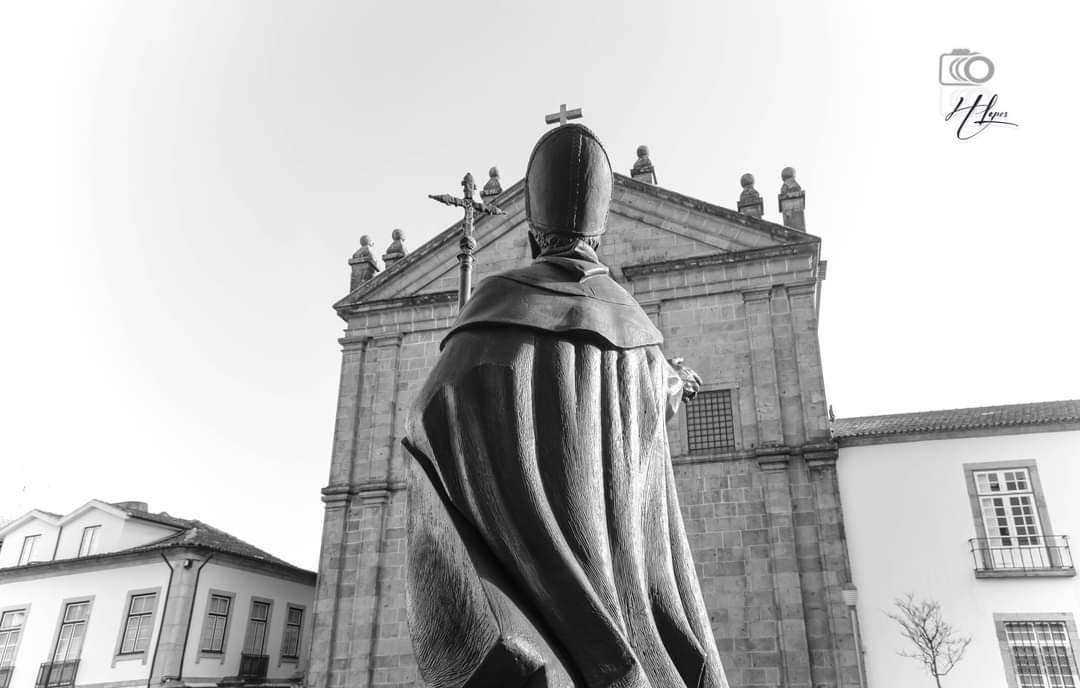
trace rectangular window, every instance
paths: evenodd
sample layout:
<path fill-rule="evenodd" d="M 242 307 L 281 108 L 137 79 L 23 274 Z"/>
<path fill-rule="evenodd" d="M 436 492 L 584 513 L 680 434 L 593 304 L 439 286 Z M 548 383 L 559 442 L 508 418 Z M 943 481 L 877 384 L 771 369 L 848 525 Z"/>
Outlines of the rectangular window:
<path fill-rule="evenodd" d="M 97 544 L 98 534 L 100 530 L 100 525 L 86 526 L 83 530 L 78 553 L 79 558 L 97 553 Z"/>
<path fill-rule="evenodd" d="M 40 539 L 40 535 L 30 535 L 24 537 L 18 561 L 18 566 L 33 562 L 34 551 Z"/>
<path fill-rule="evenodd" d="M 1043 576 L 1066 576 L 1075 575 L 1068 538 L 1053 533 L 1046 501 L 1042 492 L 1038 467 L 1035 460 L 964 463 L 965 479 L 977 536 L 969 541 L 976 577 Z"/>
<path fill-rule="evenodd" d="M 253 600 L 250 615 L 244 649 L 244 654 L 261 655 L 265 654 L 267 630 L 271 606 L 269 602 Z"/>
<path fill-rule="evenodd" d="M 68 603 L 65 608 L 60 630 L 53 655 L 53 663 L 77 660 L 80 656 L 85 634 L 90 608 L 89 601 Z"/>
<path fill-rule="evenodd" d="M 156 593 L 132 595 L 128 606 L 126 619 L 121 642 L 120 654 L 137 654 L 145 652 L 149 644 L 152 627 L 152 618 L 156 603 Z"/>
<path fill-rule="evenodd" d="M 26 617 L 26 609 L 4 611 L 0 616 L 0 667 L 9 667 L 14 664 L 15 654 L 21 634 L 22 627 Z"/>
<path fill-rule="evenodd" d="M 1011 547 L 1015 546 L 1024 547 L 1040 545 L 1041 530 L 1035 504 L 1035 498 L 1027 468 L 1018 468 L 1013 470 L 979 471 L 974 474 L 979 501 L 987 536 L 994 546 Z"/>
<path fill-rule="evenodd" d="M 287 610 L 282 644 L 281 655 L 282 659 L 298 659 L 300 650 L 303 615 L 304 612 L 302 608 L 289 605 Z"/>
<path fill-rule="evenodd" d="M 209 600 L 206 625 L 201 646 L 203 652 L 219 654 L 223 652 L 226 635 L 226 631 L 231 604 L 231 598 L 227 596 L 212 594 Z"/>
<path fill-rule="evenodd" d="M 1015 681 L 1016 688 L 1074 688 L 1077 684 L 1077 668 L 1065 622 L 1061 621 L 1005 621 L 1004 626 L 1005 637 L 1011 657 Z"/>
<path fill-rule="evenodd" d="M 731 389 L 699 392 L 695 399 L 686 404 L 686 414 L 688 442 L 688 448 L 691 453 L 708 452 L 723 452 L 734 451 L 736 447 L 734 415 Z"/>

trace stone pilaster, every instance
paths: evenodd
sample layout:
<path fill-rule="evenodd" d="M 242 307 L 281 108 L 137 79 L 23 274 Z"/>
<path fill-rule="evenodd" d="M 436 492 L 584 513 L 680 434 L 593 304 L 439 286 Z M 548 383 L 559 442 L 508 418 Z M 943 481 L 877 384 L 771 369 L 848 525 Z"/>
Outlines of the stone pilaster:
<path fill-rule="evenodd" d="M 172 575 L 165 604 L 152 674 L 148 685 L 152 688 L 160 686 L 181 675 L 184 658 L 184 649 L 188 642 L 188 632 L 199 633 L 201 629 L 190 623 L 193 603 L 199 593 L 197 587 L 200 571 L 210 555 L 192 550 L 174 550 L 166 553 L 161 565 L 172 567 Z"/>
<path fill-rule="evenodd" d="M 790 456 L 783 448 L 776 451 L 759 450 L 757 458 L 762 474 L 771 560 L 771 584 L 775 617 L 775 633 L 781 656 L 780 685 L 786 688 L 812 688 L 809 649 L 804 614 L 803 596 L 797 555 L 789 473 Z"/>
<path fill-rule="evenodd" d="M 322 492 L 325 509 L 319 572 L 313 616 L 313 636 L 307 682 L 314 688 L 329 688 L 334 666 L 335 650 L 341 626 L 339 620 L 350 585 L 343 578 L 349 529 L 348 522 L 356 457 L 357 429 L 361 421 L 361 396 L 364 392 L 364 372 L 369 340 L 363 337 L 341 338 L 342 359 L 329 482 Z"/>
<path fill-rule="evenodd" d="M 827 626 L 825 630 L 829 638 L 834 670 L 832 685 L 842 688 L 859 688 L 862 684 L 856 634 L 844 589 L 851 589 L 851 575 L 843 523 L 836 470 L 837 450 L 834 446 L 823 446 L 805 452 L 815 499 L 815 511 L 819 520 L 819 556 L 822 564 L 824 603 Z"/>
<path fill-rule="evenodd" d="M 773 290 L 770 304 L 775 364 L 777 371 L 777 379 L 783 442 L 787 446 L 800 446 L 806 439 L 801 394 L 802 390 L 796 353 L 791 311 L 788 293 L 784 287 L 778 287 Z"/>
<path fill-rule="evenodd" d="M 812 279 L 787 285 L 789 297 L 794 344 L 802 397 L 803 421 L 807 442 L 814 443 L 827 442 L 830 437 L 828 421 L 828 405 L 825 392 L 819 340 L 816 296 L 817 282 Z"/>
<path fill-rule="evenodd" d="M 779 390 L 775 363 L 773 333 L 770 312 L 770 288 L 743 292 L 750 352 L 752 386 L 758 425 L 758 438 L 762 447 L 783 444 L 783 437 L 780 415 Z"/>

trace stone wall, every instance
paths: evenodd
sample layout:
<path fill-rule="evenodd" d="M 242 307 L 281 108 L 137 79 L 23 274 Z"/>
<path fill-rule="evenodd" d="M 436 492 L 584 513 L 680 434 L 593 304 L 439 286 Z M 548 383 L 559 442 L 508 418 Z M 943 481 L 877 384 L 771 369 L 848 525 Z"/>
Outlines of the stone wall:
<path fill-rule="evenodd" d="M 700 214 L 668 211 L 630 186 L 613 215 L 600 255 L 663 331 L 668 356 L 680 355 L 707 380 L 705 389 L 732 389 L 738 431 L 736 451 L 707 456 L 686 451 L 684 411 L 669 428 L 681 504 L 713 626 L 732 688 L 858 686 L 853 636 L 839 588 L 850 580 L 839 507 L 817 335 L 818 239 L 786 231 L 784 243 L 744 227 L 692 227 Z M 422 281 L 417 275 L 402 278 L 417 295 L 374 299 L 349 308 L 330 480 L 323 492 L 326 508 L 309 685 L 316 687 L 422 686 L 413 664 L 404 613 L 404 457 L 401 446 L 404 415 L 438 356 L 438 343 L 456 314 L 456 277 L 450 262 L 445 272 Z M 478 277 L 529 262 L 520 215 L 513 202 L 506 205 L 511 222 L 478 258 Z M 681 234 L 652 231 L 664 223 L 683 222 Z M 742 232 L 741 245 L 730 238 Z"/>

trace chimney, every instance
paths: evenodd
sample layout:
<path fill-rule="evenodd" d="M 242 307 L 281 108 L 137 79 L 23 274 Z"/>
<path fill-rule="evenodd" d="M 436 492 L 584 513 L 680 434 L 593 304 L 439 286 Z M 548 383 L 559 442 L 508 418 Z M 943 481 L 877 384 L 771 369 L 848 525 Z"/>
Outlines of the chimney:
<path fill-rule="evenodd" d="M 746 215 L 759 218 L 763 217 L 763 200 L 761 195 L 754 187 L 755 180 L 752 174 L 746 173 L 739 179 L 743 190 L 740 195 L 737 207 L 739 212 Z"/>
<path fill-rule="evenodd" d="M 401 229 L 394 229 L 392 233 L 392 241 L 383 257 L 384 264 L 386 269 L 390 269 L 397 261 L 405 257 L 407 253 L 403 245 L 403 241 L 405 236 Z"/>
<path fill-rule="evenodd" d="M 356 290 L 360 285 L 374 277 L 379 271 L 375 258 L 371 251 L 371 240 L 369 236 L 365 235 L 360 238 L 360 247 L 353 255 L 348 262 L 351 267 L 351 282 L 350 291 Z"/>
<path fill-rule="evenodd" d="M 642 145 L 637 148 L 637 160 L 631 170 L 631 177 L 636 180 L 654 185 L 658 184 L 654 168 L 649 157 L 649 150 L 647 145 Z"/>
<path fill-rule="evenodd" d="M 113 503 L 114 506 L 123 510 L 132 511 L 136 511 L 146 513 L 149 511 L 147 502 L 139 501 L 125 501 Z"/>
<path fill-rule="evenodd" d="M 790 228 L 801 231 L 805 231 L 805 220 L 804 216 L 805 200 L 805 192 L 795 179 L 795 169 L 791 167 L 786 167 L 781 171 L 782 184 L 778 198 L 780 211 L 783 217 L 783 224 Z"/>
<path fill-rule="evenodd" d="M 501 194 L 503 191 L 499 174 L 498 168 L 494 166 L 489 169 L 489 179 L 484 186 L 481 192 L 481 198 L 485 203 Z"/>

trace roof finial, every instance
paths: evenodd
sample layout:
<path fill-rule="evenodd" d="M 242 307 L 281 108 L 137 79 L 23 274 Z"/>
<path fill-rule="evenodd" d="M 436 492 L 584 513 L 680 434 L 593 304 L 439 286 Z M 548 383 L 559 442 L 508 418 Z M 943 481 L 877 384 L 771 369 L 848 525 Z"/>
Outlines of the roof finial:
<path fill-rule="evenodd" d="M 763 200 L 760 194 L 754 187 L 755 179 L 751 173 L 744 173 L 740 179 L 740 183 L 743 189 L 740 195 L 737 206 L 739 212 L 746 215 L 759 218 L 763 216 Z"/>
<path fill-rule="evenodd" d="M 357 289 L 360 285 L 374 277 L 380 270 L 371 249 L 372 242 L 368 234 L 360 237 L 360 247 L 353 255 L 348 262 L 351 267 L 351 291 Z"/>
<path fill-rule="evenodd" d="M 481 198 L 485 200 L 492 199 L 501 194 L 503 190 L 501 184 L 498 167 L 492 166 L 489 171 L 489 179 L 485 184 L 481 192 Z"/>
<path fill-rule="evenodd" d="M 405 236 L 403 230 L 398 228 L 393 230 L 392 235 L 392 241 L 386 252 L 383 256 L 383 260 L 386 267 L 388 269 L 399 260 L 405 257 L 407 253 L 404 247 L 403 242 Z"/>
<path fill-rule="evenodd" d="M 637 159 L 631 170 L 631 177 L 636 180 L 655 185 L 657 184 L 657 179 L 654 167 L 649 157 L 649 148 L 645 145 L 640 145 L 637 149 Z"/>
<path fill-rule="evenodd" d="M 801 231 L 805 231 L 805 220 L 804 216 L 805 200 L 805 192 L 795 179 L 795 169 L 791 167 L 786 167 L 781 171 L 782 184 L 778 198 L 780 211 L 783 217 L 783 223 L 787 227 Z"/>

